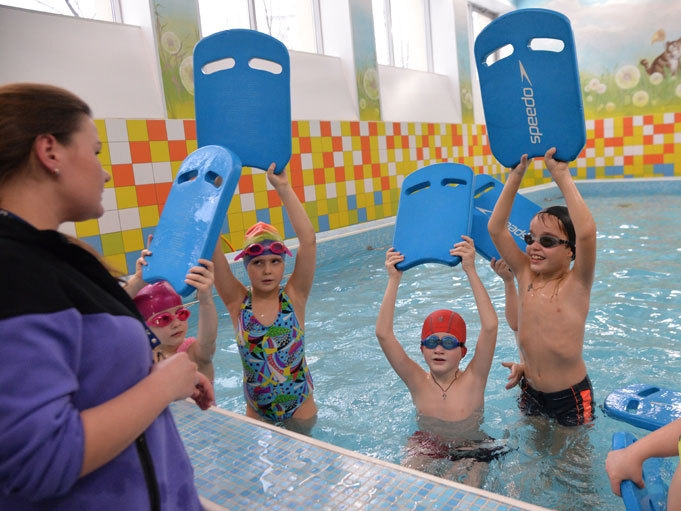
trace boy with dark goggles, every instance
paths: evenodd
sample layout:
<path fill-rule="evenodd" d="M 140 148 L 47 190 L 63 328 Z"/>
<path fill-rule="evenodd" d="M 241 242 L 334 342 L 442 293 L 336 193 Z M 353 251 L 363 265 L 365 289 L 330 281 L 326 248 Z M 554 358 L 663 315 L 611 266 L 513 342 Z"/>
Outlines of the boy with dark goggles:
<path fill-rule="evenodd" d="M 565 245 L 571 247 L 572 245 L 570 241 L 562 239 L 560 239 L 550 235 L 543 235 L 536 239 L 533 234 L 524 234 L 524 240 L 527 245 L 531 245 L 537 240 L 541 246 L 545 248 L 550 248 L 554 247 L 558 245 Z"/>
<path fill-rule="evenodd" d="M 456 348 L 465 346 L 465 343 L 459 341 L 456 337 L 448 335 L 444 336 L 440 338 L 435 335 L 430 335 L 421 341 L 422 346 L 428 349 L 435 349 L 439 344 L 446 350 L 451 350 Z"/>

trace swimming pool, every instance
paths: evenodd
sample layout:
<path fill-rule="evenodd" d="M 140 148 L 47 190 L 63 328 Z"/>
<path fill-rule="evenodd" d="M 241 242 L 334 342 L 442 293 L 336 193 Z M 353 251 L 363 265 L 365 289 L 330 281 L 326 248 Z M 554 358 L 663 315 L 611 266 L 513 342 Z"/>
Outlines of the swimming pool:
<path fill-rule="evenodd" d="M 609 391 L 633 382 L 650 382 L 677 389 L 681 360 L 681 256 L 681 207 L 678 194 L 662 194 L 666 186 L 658 186 L 640 199 L 641 186 L 633 183 L 612 197 L 613 184 L 599 190 L 582 189 L 598 226 L 598 259 L 587 327 L 584 354 L 599 406 Z M 383 265 L 384 255 L 392 236 L 392 226 L 385 226 L 370 233 L 319 244 L 320 262 L 307 311 L 307 357 L 315 383 L 315 394 L 320 411 L 318 421 L 311 434 L 314 438 L 399 464 L 407 438 L 416 430 L 415 414 L 407 389 L 390 368 L 374 336 L 374 323 L 387 278 Z M 515 402 L 518 390 L 505 391 L 507 372 L 499 362 L 515 358 L 515 341 L 503 318 L 503 284 L 480 257 L 476 265 L 501 318 L 497 348 L 486 391 L 484 430 L 494 438 L 506 438 L 513 451 L 492 463 L 483 489 L 551 508 L 621 510 L 621 501 L 612 495 L 603 468 L 613 431 L 626 430 L 640 436 L 643 432 L 604 416 L 599 409 L 593 426 L 568 430 L 547 426 L 544 421 L 521 418 Z M 460 311 L 469 325 L 469 339 L 474 340 L 479 327 L 472 298 L 461 268 L 426 264 L 407 271 L 398 295 L 395 330 L 410 356 L 421 361 L 418 345 L 421 319 L 435 307 L 449 307 Z M 216 367 L 216 393 L 219 406 L 241 413 L 244 407 L 241 391 L 241 367 L 230 321 L 218 299 L 221 322 Z M 556 203 L 554 188 L 527 195 L 542 205 Z M 671 477 L 671 461 L 666 466 Z"/>

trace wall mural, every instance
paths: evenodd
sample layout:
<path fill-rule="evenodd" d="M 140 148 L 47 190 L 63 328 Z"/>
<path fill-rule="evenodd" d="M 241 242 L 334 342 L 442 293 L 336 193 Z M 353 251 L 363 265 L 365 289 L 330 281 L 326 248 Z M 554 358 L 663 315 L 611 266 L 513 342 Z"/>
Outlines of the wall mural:
<path fill-rule="evenodd" d="M 352 30 L 354 63 L 358 98 L 359 114 L 360 120 L 381 120 L 378 68 L 375 44 L 375 39 L 372 8 L 371 0 L 349 0 Z"/>
<path fill-rule="evenodd" d="M 564 14 L 570 19 L 575 37 L 586 119 L 681 111 L 681 6 L 681 2 L 662 0 L 518 0 L 518 8 L 539 7 L 555 10 Z"/>

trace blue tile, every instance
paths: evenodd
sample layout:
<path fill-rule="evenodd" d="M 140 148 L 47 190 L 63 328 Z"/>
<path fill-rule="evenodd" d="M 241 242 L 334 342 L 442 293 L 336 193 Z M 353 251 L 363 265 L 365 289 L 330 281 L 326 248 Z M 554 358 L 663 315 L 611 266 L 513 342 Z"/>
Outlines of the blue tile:
<path fill-rule="evenodd" d="M 375 191 L 374 194 L 374 203 L 375 205 L 379 205 L 383 203 L 382 196 L 382 192 L 378 191 Z"/>

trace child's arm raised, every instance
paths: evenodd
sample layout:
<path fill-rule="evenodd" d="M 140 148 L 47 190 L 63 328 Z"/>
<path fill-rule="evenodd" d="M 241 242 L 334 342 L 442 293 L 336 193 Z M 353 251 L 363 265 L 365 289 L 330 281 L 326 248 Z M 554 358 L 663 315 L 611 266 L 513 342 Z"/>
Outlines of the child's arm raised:
<path fill-rule="evenodd" d="M 151 254 L 151 252 L 148 248 L 153 238 L 153 234 L 148 234 L 147 248 L 142 249 L 140 256 L 136 261 L 135 272 L 125 283 L 123 287 L 130 297 L 134 298 L 137 294 L 146 284 L 142 278 L 142 267 L 147 265 L 145 258 Z"/>
<path fill-rule="evenodd" d="M 391 248 L 387 251 L 385 265 L 388 272 L 389 278 L 377 319 L 375 334 L 384 353 L 390 364 L 398 375 L 410 389 L 421 369 L 419 365 L 408 356 L 394 334 L 394 315 L 397 293 L 403 272 L 396 269 L 395 265 L 404 260 L 404 256 L 400 253 Z"/>
<path fill-rule="evenodd" d="M 479 336 L 476 344 L 474 357 L 468 366 L 478 378 L 486 382 L 491 366 L 495 349 L 498 326 L 498 317 L 487 292 L 479 277 L 475 268 L 475 249 L 473 239 L 467 236 L 462 236 L 464 241 L 456 243 L 449 253 L 462 258 L 462 267 L 468 278 L 480 318 L 481 327 Z"/>
<path fill-rule="evenodd" d="M 496 203 L 488 224 L 488 231 L 493 242 L 502 257 L 517 277 L 528 265 L 526 254 L 519 249 L 507 227 L 513 203 L 528 164 L 527 156 L 525 153 L 516 167 L 510 171 L 502 192 Z"/>
<path fill-rule="evenodd" d="M 509 326 L 516 335 L 518 331 L 518 301 L 517 290 L 515 282 L 515 278 L 511 270 L 502 258 L 497 260 L 493 257 L 489 266 L 501 277 L 504 283 L 505 291 L 505 317 Z"/>
<path fill-rule="evenodd" d="M 596 225 L 589 209 L 573 181 L 567 163 L 553 159 L 557 148 L 550 148 L 544 156 L 544 162 L 552 177 L 564 196 L 570 217 L 574 226 L 576 238 L 575 249 L 575 260 L 572 272 L 584 286 L 590 290 L 594 277 L 596 258 Z"/>
<path fill-rule="evenodd" d="M 214 266 L 214 281 L 215 287 L 219 295 L 228 311 L 233 322 L 238 316 L 238 312 L 241 304 L 247 293 L 247 289 L 232 273 L 226 258 L 220 247 L 220 240 L 218 239 L 213 255 L 212 259 Z"/>
<path fill-rule="evenodd" d="M 299 242 L 293 273 L 287 283 L 286 289 L 294 301 L 298 300 L 303 307 L 309 295 L 313 282 L 316 263 L 316 236 L 314 228 L 304 208 L 289 182 L 285 170 L 278 174 L 273 173 L 276 165 L 272 164 L 267 171 L 267 178 L 278 194 L 285 208 Z M 302 310 L 296 309 L 299 320 L 303 323 L 304 307 Z"/>
<path fill-rule="evenodd" d="M 197 341 L 191 345 L 188 351 L 189 355 L 198 364 L 198 370 L 208 377 L 211 383 L 214 379 L 214 369 L 212 361 L 216 348 L 216 344 L 218 320 L 216 308 L 213 300 L 212 289 L 214 278 L 214 265 L 212 261 L 205 259 L 199 259 L 200 266 L 192 267 L 186 277 L 185 282 L 197 289 L 197 295 L 199 303 L 199 316 L 197 336 Z"/>

